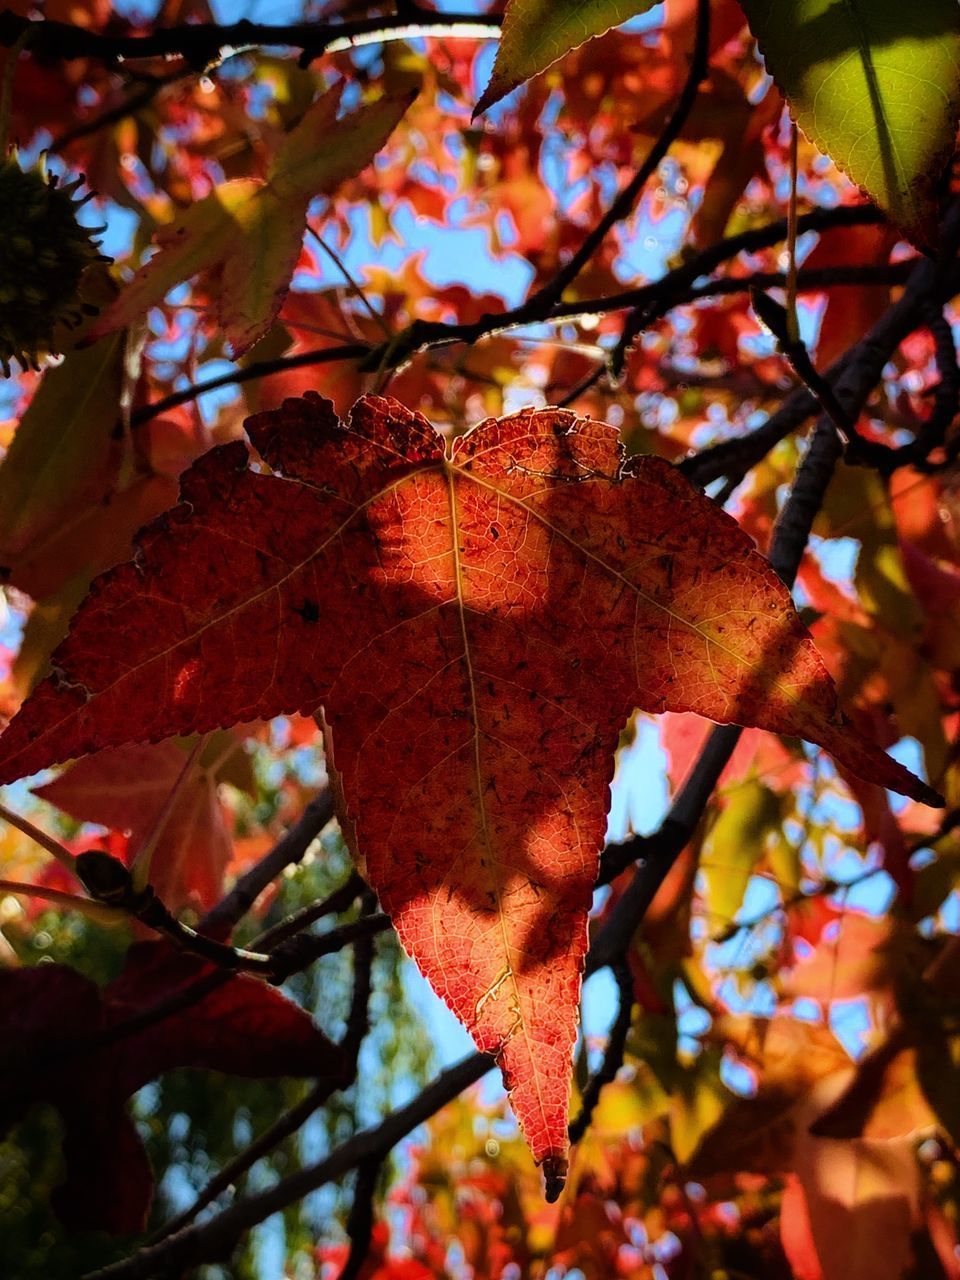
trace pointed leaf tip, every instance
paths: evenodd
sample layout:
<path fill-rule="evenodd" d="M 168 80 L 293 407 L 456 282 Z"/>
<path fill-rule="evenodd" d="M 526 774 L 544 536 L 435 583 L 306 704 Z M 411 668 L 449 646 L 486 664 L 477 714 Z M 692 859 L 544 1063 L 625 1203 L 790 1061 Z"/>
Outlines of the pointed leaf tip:
<path fill-rule="evenodd" d="M 490 80 L 474 108 L 472 120 L 513 90 L 589 40 L 654 7 L 658 0 L 592 0 L 588 5 L 581 0 L 509 0 L 503 18 L 502 35 Z"/>
<path fill-rule="evenodd" d="M 551 1204 L 555 1203 L 559 1198 L 565 1186 L 568 1169 L 568 1162 L 566 1158 L 561 1156 L 549 1156 L 542 1163 L 542 1168 L 544 1179 L 544 1193 L 546 1201 Z"/>

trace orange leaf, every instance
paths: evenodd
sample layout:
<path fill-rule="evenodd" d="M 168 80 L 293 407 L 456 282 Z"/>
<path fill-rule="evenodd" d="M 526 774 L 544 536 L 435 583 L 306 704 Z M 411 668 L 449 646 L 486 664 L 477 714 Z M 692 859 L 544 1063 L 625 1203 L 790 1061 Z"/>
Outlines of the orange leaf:
<path fill-rule="evenodd" d="M 884 1140 L 815 1138 L 809 1135 L 809 1125 L 836 1091 L 838 1077 L 819 1082 L 795 1112 L 797 1139 L 793 1162 L 798 1181 L 789 1197 L 785 1196 L 781 1222 L 784 1248 L 797 1275 L 809 1280 L 818 1280 L 811 1260 L 818 1259 L 822 1280 L 898 1280 L 908 1272 L 911 1259 L 910 1233 L 921 1224 L 921 1182 L 913 1135 Z M 797 1212 L 801 1198 L 806 1207 L 808 1233 L 800 1230 Z"/>

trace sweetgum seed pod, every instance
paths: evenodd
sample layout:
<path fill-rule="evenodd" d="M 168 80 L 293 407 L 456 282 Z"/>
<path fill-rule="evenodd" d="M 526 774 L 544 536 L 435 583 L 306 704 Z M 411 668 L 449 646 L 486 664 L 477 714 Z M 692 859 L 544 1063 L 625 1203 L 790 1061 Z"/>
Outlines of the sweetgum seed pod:
<path fill-rule="evenodd" d="M 80 280 L 86 268 L 95 260 L 106 261 L 94 236 L 103 229 L 80 226 L 76 212 L 91 196 L 75 201 L 73 196 L 82 184 L 82 177 L 62 185 L 47 173 L 43 157 L 36 166 L 24 171 L 14 153 L 0 160 L 0 365 L 4 376 L 11 376 L 11 361 L 17 361 L 23 370 L 39 368 L 42 355 L 57 354 L 54 333 L 58 324 L 73 328 L 91 308 L 80 299 Z"/>

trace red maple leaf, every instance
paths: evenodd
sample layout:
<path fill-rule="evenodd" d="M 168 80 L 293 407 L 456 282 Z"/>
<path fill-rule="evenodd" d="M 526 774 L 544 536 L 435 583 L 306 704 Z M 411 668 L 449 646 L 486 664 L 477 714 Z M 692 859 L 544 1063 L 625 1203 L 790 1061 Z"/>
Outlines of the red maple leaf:
<path fill-rule="evenodd" d="M 482 1048 L 496 1054 L 530 1146 L 556 1187 L 565 1167 L 568 1090 L 586 932 L 618 733 L 633 709 L 686 711 L 816 741 L 856 774 L 932 803 L 939 797 L 851 727 L 839 709 L 835 688 L 782 583 L 742 530 L 667 463 L 649 456 L 624 463 L 614 429 L 561 410 L 528 411 L 482 424 L 447 448 L 428 421 L 393 401 L 365 396 L 344 427 L 328 402 L 310 395 L 248 420 L 248 435 L 275 474 L 250 469 L 244 445 L 233 443 L 207 454 L 185 475 L 182 504 L 143 531 L 136 561 L 101 576 L 54 657 L 54 675 L 38 688 L 0 741 L 0 783 L 85 752 L 291 712 L 326 712 L 342 794 L 341 824 L 406 947 Z"/>

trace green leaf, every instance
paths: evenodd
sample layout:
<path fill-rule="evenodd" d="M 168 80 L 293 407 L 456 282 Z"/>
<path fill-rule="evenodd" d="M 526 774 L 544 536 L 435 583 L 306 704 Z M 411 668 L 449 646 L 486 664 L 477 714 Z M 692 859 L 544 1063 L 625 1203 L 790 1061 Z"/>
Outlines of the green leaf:
<path fill-rule="evenodd" d="M 781 819 L 780 799 L 777 795 L 757 781 L 750 781 L 734 789 L 716 821 L 705 845 L 701 861 L 701 869 L 705 882 L 706 904 L 713 925 L 723 927 L 731 922 L 742 905 L 749 879 L 764 853 L 768 836 L 779 831 Z"/>
<path fill-rule="evenodd" d="M 587 41 L 628 20 L 653 8 L 657 0 L 509 0 L 504 15 L 502 35 L 491 78 L 474 111 L 475 117 L 524 82 L 543 71 L 566 54 Z"/>
<path fill-rule="evenodd" d="M 87 349 L 70 351 L 60 366 L 48 369 L 24 414 L 0 469 L 0 565 L 10 567 L 26 549 L 36 546 L 52 531 L 58 530 L 84 506 L 103 497 L 114 448 L 113 431 L 119 415 L 123 369 L 124 335 L 118 334 Z"/>
<path fill-rule="evenodd" d="M 937 238 L 937 184 L 952 151 L 960 104 L 960 7 L 955 0 L 792 0 L 789 4 L 769 0 L 739 0 L 768 67 L 803 132 L 853 180 L 916 242 L 929 248 Z"/>

